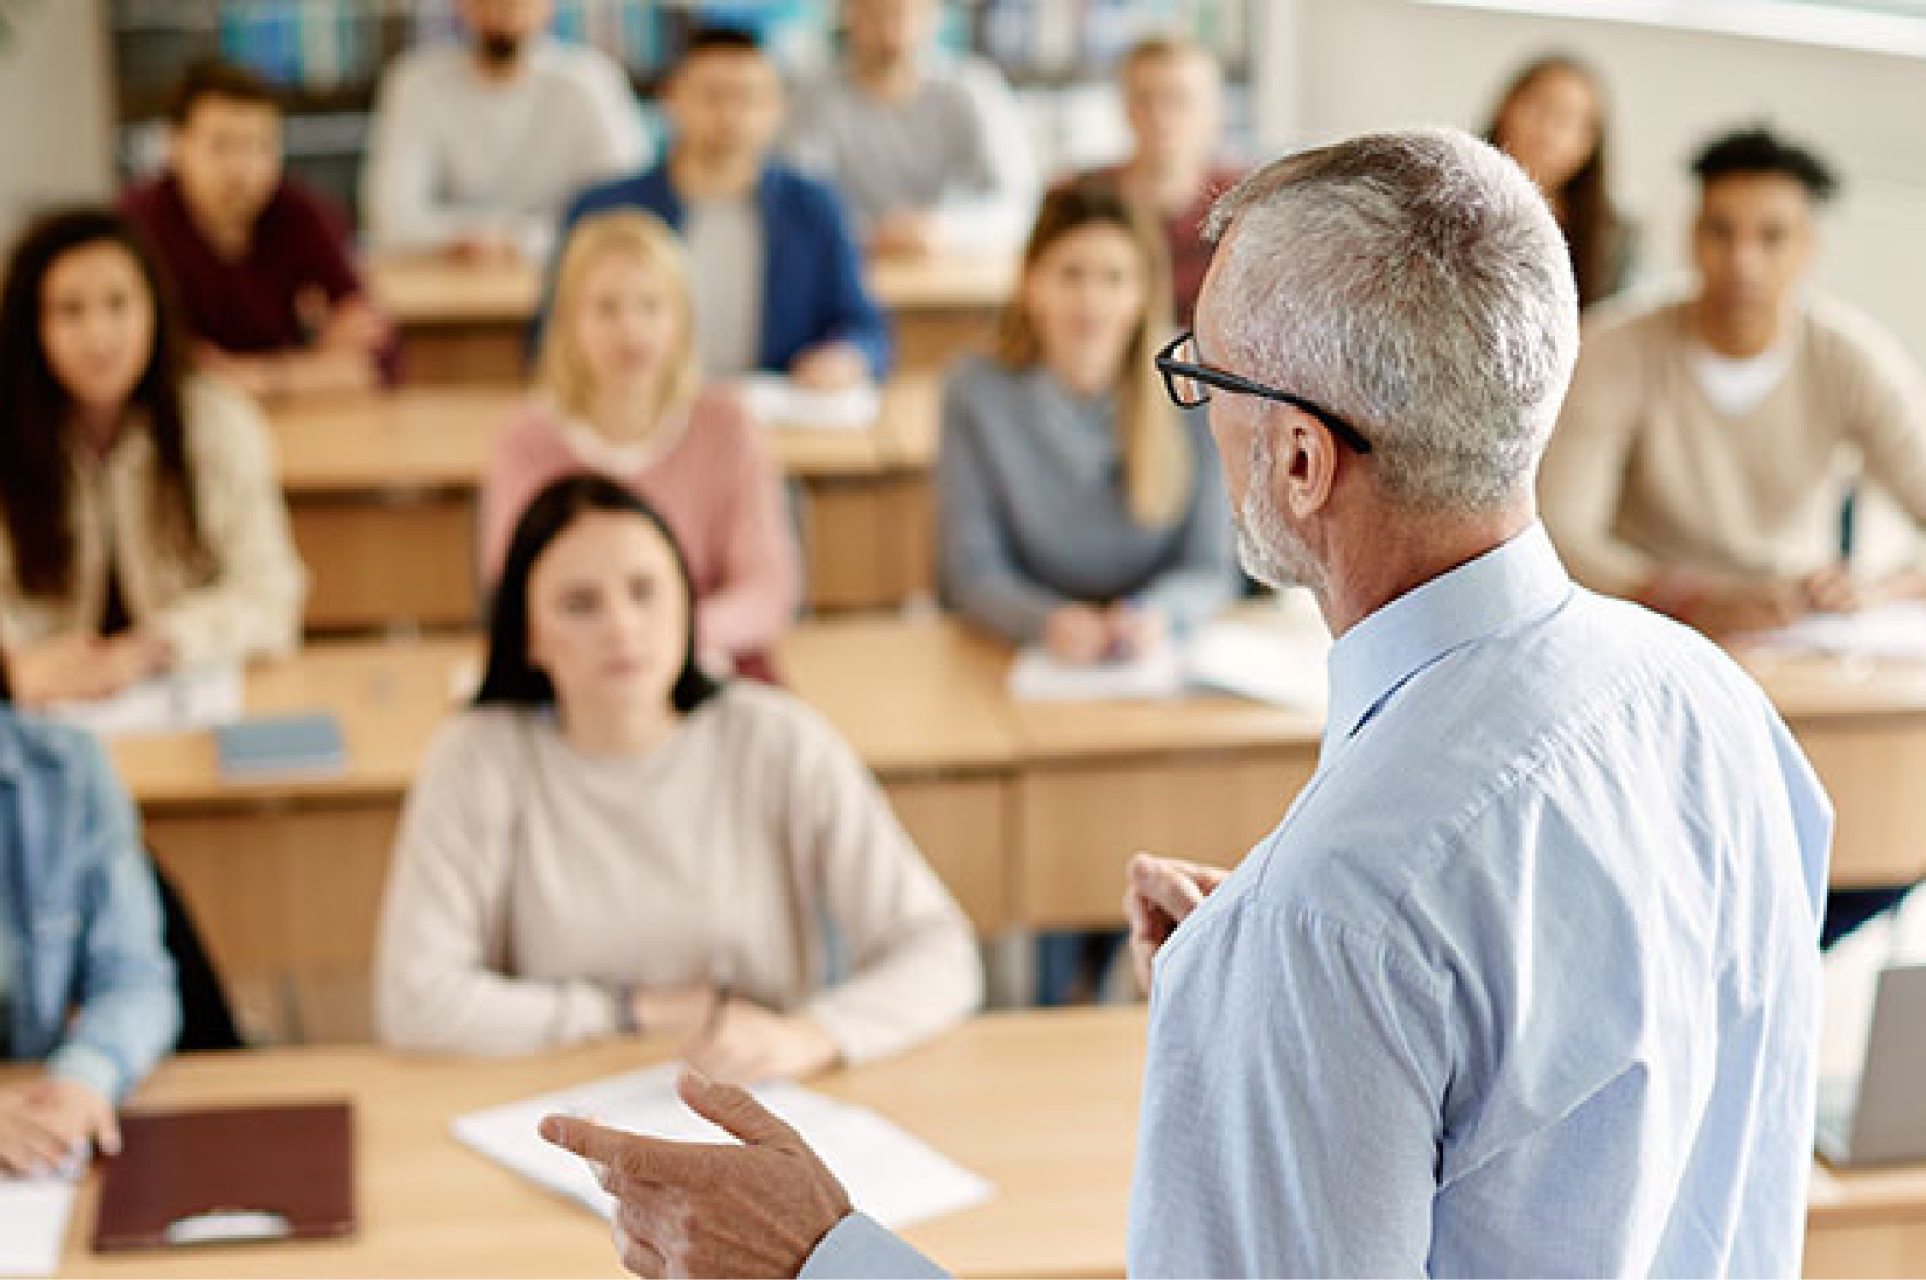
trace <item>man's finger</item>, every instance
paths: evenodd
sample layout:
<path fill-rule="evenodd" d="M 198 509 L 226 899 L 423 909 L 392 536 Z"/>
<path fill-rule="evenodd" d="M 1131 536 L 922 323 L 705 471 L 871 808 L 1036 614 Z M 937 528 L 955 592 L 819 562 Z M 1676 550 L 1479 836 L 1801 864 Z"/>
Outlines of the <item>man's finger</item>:
<path fill-rule="evenodd" d="M 678 1079 L 678 1094 L 698 1114 L 750 1146 L 769 1146 L 783 1148 L 799 1148 L 805 1145 L 795 1130 L 764 1108 L 745 1089 L 711 1080 L 697 1070 L 684 1068 Z"/>
<path fill-rule="evenodd" d="M 1205 893 L 1192 878 L 1167 861 L 1145 855 L 1137 855 L 1130 864 L 1129 873 L 1132 887 L 1152 905 L 1161 909 L 1179 924 L 1191 914 L 1204 899 Z"/>
<path fill-rule="evenodd" d="M 713 1179 L 715 1157 L 728 1149 L 714 1144 L 689 1143 L 650 1138 L 602 1126 L 581 1118 L 557 1114 L 543 1118 L 537 1132 L 545 1140 L 607 1170 L 611 1178 L 658 1185 L 707 1186 Z"/>

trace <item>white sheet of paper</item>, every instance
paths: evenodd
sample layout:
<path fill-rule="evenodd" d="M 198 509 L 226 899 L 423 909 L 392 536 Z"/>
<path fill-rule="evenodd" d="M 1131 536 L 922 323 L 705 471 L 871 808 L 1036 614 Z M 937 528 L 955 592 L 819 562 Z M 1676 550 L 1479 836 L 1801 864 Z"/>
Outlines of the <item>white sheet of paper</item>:
<path fill-rule="evenodd" d="M 58 1269 L 77 1184 L 70 1179 L 57 1177 L 33 1179 L 0 1179 L 0 1276 L 52 1276 Z"/>
<path fill-rule="evenodd" d="M 1854 615 L 1813 615 L 1786 628 L 1747 638 L 1747 644 L 1779 652 L 1799 652 L 1902 661 L 1926 661 L 1926 602 L 1902 601 L 1878 606 Z"/>
<path fill-rule="evenodd" d="M 787 1082 L 756 1087 L 757 1099 L 799 1131 L 842 1182 L 856 1207 L 894 1230 L 983 1202 L 995 1192 L 993 1186 L 876 1114 Z M 666 1065 L 618 1075 L 573 1088 L 458 1117 L 453 1124 L 454 1137 L 472 1149 L 543 1186 L 572 1197 L 607 1218 L 613 1205 L 582 1161 L 542 1140 L 536 1130 L 541 1118 L 556 1111 L 583 1116 L 604 1125 L 678 1141 L 724 1142 L 733 1139 L 690 1112 L 675 1094 L 676 1066 Z"/>
<path fill-rule="evenodd" d="M 244 681 L 239 664 L 227 663 L 191 668 L 155 677 L 98 701 L 58 703 L 48 708 L 49 715 L 107 738 L 139 736 L 211 727 L 239 720 L 244 714 Z"/>
<path fill-rule="evenodd" d="M 1174 645 L 1166 644 L 1147 654 L 1127 660 L 1080 664 L 1061 661 L 1039 647 L 1026 648 L 1013 663 L 1008 677 L 1010 694 L 1019 701 L 1088 701 L 1114 699 L 1150 699 L 1175 697 L 1187 687 L 1182 653 Z"/>
<path fill-rule="evenodd" d="M 803 388 L 784 376 L 769 374 L 754 374 L 737 380 L 736 386 L 751 416 L 766 426 L 860 431 L 869 428 L 879 416 L 882 399 L 876 387 L 865 382 L 839 391 L 820 391 Z"/>
<path fill-rule="evenodd" d="M 1235 620 L 1220 620 L 1203 627 L 1190 643 L 1185 665 L 1192 683 L 1259 701 L 1321 715 L 1328 705 L 1328 675 L 1329 637 L 1319 629 L 1289 629 Z"/>

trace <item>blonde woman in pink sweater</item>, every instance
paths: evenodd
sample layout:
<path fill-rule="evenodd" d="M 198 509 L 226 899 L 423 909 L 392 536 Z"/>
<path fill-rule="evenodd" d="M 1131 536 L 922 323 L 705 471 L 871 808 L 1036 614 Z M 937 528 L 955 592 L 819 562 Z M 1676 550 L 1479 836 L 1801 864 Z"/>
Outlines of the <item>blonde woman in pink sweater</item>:
<path fill-rule="evenodd" d="M 563 249 L 539 359 L 538 387 L 498 445 L 481 497 L 482 580 L 492 591 L 513 525 L 532 496 L 560 475 L 584 470 L 606 474 L 663 512 L 687 558 L 697 598 L 697 637 L 705 662 L 755 669 L 798 607 L 801 565 L 783 499 L 782 481 L 763 445 L 758 428 L 727 388 L 702 384 L 695 351 L 693 309 L 684 252 L 673 232 L 650 214 L 626 211 L 586 218 L 576 226 Z"/>

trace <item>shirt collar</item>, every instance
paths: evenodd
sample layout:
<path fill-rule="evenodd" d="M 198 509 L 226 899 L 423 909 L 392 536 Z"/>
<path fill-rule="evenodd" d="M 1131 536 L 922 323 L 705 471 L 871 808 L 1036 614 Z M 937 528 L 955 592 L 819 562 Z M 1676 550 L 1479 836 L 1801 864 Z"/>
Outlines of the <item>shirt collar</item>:
<path fill-rule="evenodd" d="M 1355 734 L 1377 709 L 1405 681 L 1452 650 L 1494 634 L 1505 627 L 1547 614 L 1565 602 L 1574 588 L 1541 523 L 1534 524 L 1505 543 L 1393 600 L 1362 620 L 1335 643 L 1329 657 L 1330 699 L 1320 759 L 1328 761 L 1338 746 Z"/>

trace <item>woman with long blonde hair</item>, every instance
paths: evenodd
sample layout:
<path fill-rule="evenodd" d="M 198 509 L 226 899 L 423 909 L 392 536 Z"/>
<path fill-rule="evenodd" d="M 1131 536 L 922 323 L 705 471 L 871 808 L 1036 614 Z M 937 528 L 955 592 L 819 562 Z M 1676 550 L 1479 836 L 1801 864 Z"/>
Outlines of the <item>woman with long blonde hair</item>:
<path fill-rule="evenodd" d="M 624 211 L 598 215 L 577 223 L 563 249 L 539 358 L 538 389 L 499 443 L 482 495 L 482 579 L 493 587 L 514 524 L 532 495 L 561 474 L 585 470 L 607 475 L 661 510 L 686 553 L 697 599 L 697 629 L 702 655 L 713 662 L 755 660 L 769 648 L 795 611 L 800 592 L 800 564 L 777 473 L 753 422 L 727 389 L 702 383 L 695 349 L 693 308 L 685 255 L 674 233 L 651 214 Z"/>
<path fill-rule="evenodd" d="M 1018 289 L 1003 315 L 995 354 L 959 363 L 946 385 L 939 464 L 940 584 L 945 602 L 975 623 L 1017 643 L 1041 643 L 1062 660 L 1085 663 L 1138 653 L 1222 608 L 1234 593 L 1234 546 L 1228 502 L 1206 422 L 1201 412 L 1175 410 L 1165 397 L 1152 359 L 1169 326 L 1169 292 L 1162 240 L 1110 185 L 1079 182 L 1047 196 L 1025 251 Z"/>

